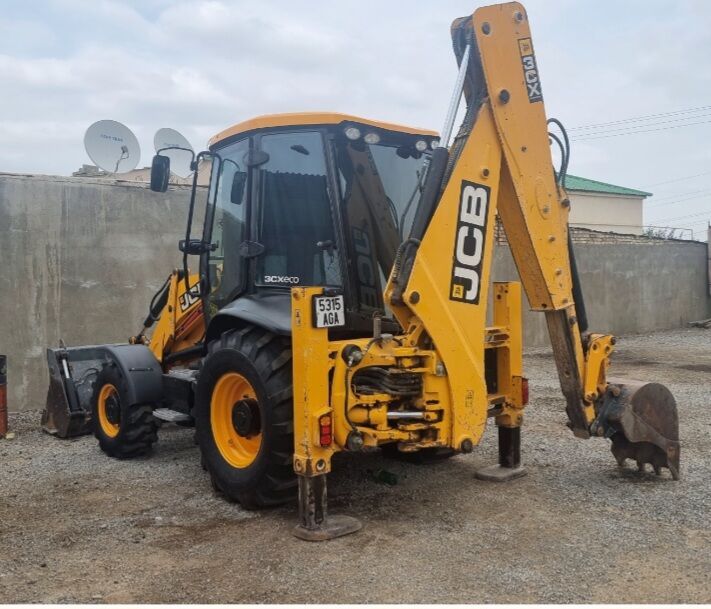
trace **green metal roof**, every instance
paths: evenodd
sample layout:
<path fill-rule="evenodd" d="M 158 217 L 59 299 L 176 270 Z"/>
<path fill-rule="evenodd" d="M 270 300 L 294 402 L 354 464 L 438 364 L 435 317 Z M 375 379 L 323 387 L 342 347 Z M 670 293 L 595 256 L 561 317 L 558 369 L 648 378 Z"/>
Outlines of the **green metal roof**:
<path fill-rule="evenodd" d="M 578 191 L 598 193 L 614 195 L 621 195 L 643 197 L 647 197 L 652 196 L 652 193 L 624 187 L 572 175 L 566 175 L 565 182 L 565 189 L 572 191 Z"/>

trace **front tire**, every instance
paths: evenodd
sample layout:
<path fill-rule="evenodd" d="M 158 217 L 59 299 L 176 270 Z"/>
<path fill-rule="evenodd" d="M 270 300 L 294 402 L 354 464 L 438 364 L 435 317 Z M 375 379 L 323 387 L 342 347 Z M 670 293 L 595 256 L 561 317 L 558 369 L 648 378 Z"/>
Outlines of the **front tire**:
<path fill-rule="evenodd" d="M 203 362 L 196 391 L 195 419 L 197 436 L 203 463 L 211 477 L 214 488 L 229 500 L 238 501 L 248 509 L 280 505 L 296 497 L 297 483 L 292 464 L 293 448 L 293 418 L 291 348 L 289 340 L 252 325 L 236 330 L 229 330 L 208 345 L 208 355 Z"/>
<path fill-rule="evenodd" d="M 92 424 L 94 436 L 98 439 L 101 450 L 113 458 L 124 459 L 137 457 L 150 451 L 157 438 L 157 423 L 152 414 L 152 407 L 148 405 L 135 405 L 129 403 L 124 379 L 117 367 L 111 364 L 104 367 L 98 375 L 94 385 L 92 400 Z"/>

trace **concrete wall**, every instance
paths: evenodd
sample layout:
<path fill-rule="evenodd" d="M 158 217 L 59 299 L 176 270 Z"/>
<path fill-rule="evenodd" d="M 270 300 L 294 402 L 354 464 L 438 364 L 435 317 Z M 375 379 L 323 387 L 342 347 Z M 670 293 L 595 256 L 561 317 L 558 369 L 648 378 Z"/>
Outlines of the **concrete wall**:
<path fill-rule="evenodd" d="M 656 330 L 683 327 L 689 321 L 707 318 L 711 312 L 706 267 L 707 243 L 653 240 L 608 241 L 582 238 L 579 233 L 575 239 L 575 252 L 583 290 L 590 330 L 618 335 L 650 332 Z M 544 313 L 530 311 L 524 294 L 523 310 L 524 348 L 549 345 Z M 496 246 L 493 274 L 494 280 L 518 280 L 518 274 L 507 246 Z"/>
<path fill-rule="evenodd" d="M 569 220 L 571 226 L 581 227 L 599 231 L 606 231 L 618 233 L 643 234 L 643 198 L 630 196 L 610 195 L 599 193 L 589 193 L 568 191 L 571 202 L 571 208 Z"/>
<path fill-rule="evenodd" d="M 33 177 L 0 175 L 0 238 L 2 262 L 0 266 L 0 352 L 8 355 L 8 397 L 10 410 L 41 408 L 44 404 L 48 381 L 45 354 L 46 346 L 57 346 L 61 336 L 68 345 L 120 342 L 139 330 L 150 297 L 160 286 L 172 268 L 180 265 L 181 254 L 177 249 L 177 241 L 184 230 L 189 190 L 183 187 L 163 195 L 154 194 L 144 185 L 122 185 L 118 182 L 77 178 Z"/>
<path fill-rule="evenodd" d="M 103 179 L 0 175 L 0 243 L 2 247 L 0 270 L 0 352 L 8 355 L 9 405 L 11 410 L 42 408 L 48 383 L 44 348 L 57 345 L 60 337 L 72 345 L 122 341 L 139 330 L 150 297 L 173 268 L 182 264 L 176 243 L 183 235 L 189 192 L 186 187 L 175 187 L 163 196 L 152 193 L 145 185 Z M 592 328 L 622 334 L 683 326 L 689 320 L 709 317 L 706 244 L 647 240 L 631 237 L 618 237 L 578 231 L 576 237 L 579 263 Z M 543 314 L 525 311 L 525 345 L 536 346 L 547 344 Z M 498 280 L 518 279 L 507 246 L 496 246 L 493 277 Z"/>

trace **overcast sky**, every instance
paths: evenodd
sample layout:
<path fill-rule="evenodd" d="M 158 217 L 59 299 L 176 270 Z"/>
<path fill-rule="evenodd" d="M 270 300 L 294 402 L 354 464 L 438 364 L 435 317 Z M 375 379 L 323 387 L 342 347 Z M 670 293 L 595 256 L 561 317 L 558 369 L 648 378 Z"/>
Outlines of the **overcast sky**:
<path fill-rule="evenodd" d="M 110 118 L 126 123 L 137 135 L 142 149 L 141 166 L 151 163 L 153 134 L 159 127 L 173 127 L 184 133 L 197 149 L 203 147 L 210 136 L 230 124 L 264 113 L 328 109 L 440 130 L 457 70 L 449 40 L 449 23 L 478 6 L 471 0 L 424 1 L 314 0 L 253 1 L 85 0 L 3 0 L 0 24 L 0 171 L 69 174 L 89 160 L 83 148 L 83 132 L 95 120 Z M 689 227 L 701 232 L 711 214 L 711 2 L 704 0 L 670 1 L 529 0 L 526 5 L 531 23 L 548 115 L 560 118 L 575 136 L 570 173 L 656 193 L 646 205 L 645 223 Z"/>

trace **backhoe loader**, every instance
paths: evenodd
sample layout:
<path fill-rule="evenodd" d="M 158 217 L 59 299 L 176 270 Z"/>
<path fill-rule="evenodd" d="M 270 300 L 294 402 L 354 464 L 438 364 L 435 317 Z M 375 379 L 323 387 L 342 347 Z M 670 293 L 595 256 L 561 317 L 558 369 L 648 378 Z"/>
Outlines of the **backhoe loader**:
<path fill-rule="evenodd" d="M 77 419 L 76 431 L 89 420 L 104 452 L 120 458 L 145 452 L 156 439 L 156 419 L 194 424 L 204 464 L 217 491 L 249 508 L 280 504 L 299 496 L 300 522 L 293 533 L 306 540 L 328 539 L 360 529 L 356 518 L 327 515 L 326 482 L 334 453 L 380 447 L 394 453 L 434 458 L 473 451 L 491 418 L 498 427 L 499 463 L 476 472 L 482 479 L 504 481 L 521 475 L 520 434 L 529 389 L 522 369 L 521 284 L 513 282 L 490 283 L 495 224 L 501 220 L 531 308 L 545 314 L 571 430 L 578 438 L 607 437 L 620 466 L 628 459 L 679 475 L 678 417 L 674 398 L 663 384 L 614 381 L 606 376 L 616 339 L 589 331 L 567 225 L 570 202 L 562 186 L 569 159 L 568 139 L 560 122 L 546 119 L 540 77 L 525 9 L 516 2 L 484 7 L 453 23 L 451 32 L 459 73 L 442 134 L 336 114 L 291 114 L 256 118 L 218 133 L 194 160 L 210 159 L 212 174 L 200 237 L 192 236 L 197 177 L 194 182 L 185 238 L 180 244 L 184 263 L 154 300 L 145 327 L 159 320 L 150 340 L 143 330 L 127 344 L 48 350 L 52 379 L 46 420 Z M 171 162 L 158 152 L 152 164 L 151 188 L 166 191 Z M 454 120 L 463 96 L 466 107 L 462 124 L 452 139 Z M 554 168 L 551 141 L 561 147 L 561 166 Z M 493 303 L 493 326 L 485 325 L 489 296 Z M 188 256 L 198 257 L 198 273 L 189 274 Z"/>

